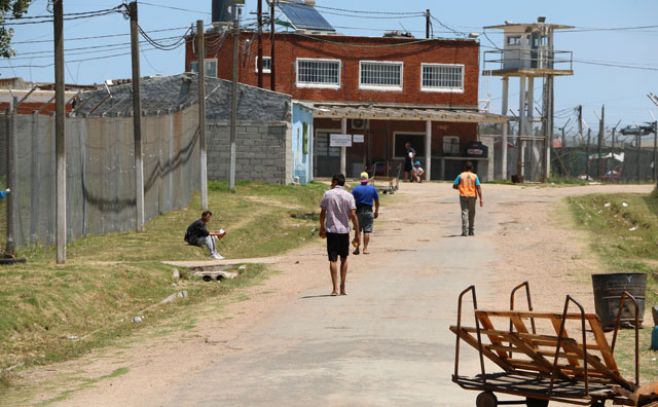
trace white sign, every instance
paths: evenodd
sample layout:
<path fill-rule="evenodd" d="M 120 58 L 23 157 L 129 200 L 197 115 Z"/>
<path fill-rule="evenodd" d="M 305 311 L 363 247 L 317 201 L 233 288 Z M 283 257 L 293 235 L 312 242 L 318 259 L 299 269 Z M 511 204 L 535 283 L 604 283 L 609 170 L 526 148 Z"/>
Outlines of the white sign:
<path fill-rule="evenodd" d="M 330 137 L 330 147 L 352 147 L 352 135 L 348 134 L 331 134 Z"/>
<path fill-rule="evenodd" d="M 353 137 L 353 143 L 364 143 L 365 139 L 364 135 L 360 134 L 354 134 Z"/>

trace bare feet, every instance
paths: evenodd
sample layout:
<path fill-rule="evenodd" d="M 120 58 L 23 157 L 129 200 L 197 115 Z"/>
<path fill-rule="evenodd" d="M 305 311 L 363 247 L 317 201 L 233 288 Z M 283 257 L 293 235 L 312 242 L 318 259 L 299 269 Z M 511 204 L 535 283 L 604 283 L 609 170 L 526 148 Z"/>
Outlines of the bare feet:
<path fill-rule="evenodd" d="M 344 296 L 348 294 L 343 290 L 344 291 L 341 291 L 340 295 Z"/>
<path fill-rule="evenodd" d="M 335 291 L 334 291 L 329 295 L 333 296 L 337 296 L 339 294 Z"/>
<path fill-rule="evenodd" d="M 370 253 L 367 249 L 363 249 L 362 253 L 365 255 L 371 254 Z"/>

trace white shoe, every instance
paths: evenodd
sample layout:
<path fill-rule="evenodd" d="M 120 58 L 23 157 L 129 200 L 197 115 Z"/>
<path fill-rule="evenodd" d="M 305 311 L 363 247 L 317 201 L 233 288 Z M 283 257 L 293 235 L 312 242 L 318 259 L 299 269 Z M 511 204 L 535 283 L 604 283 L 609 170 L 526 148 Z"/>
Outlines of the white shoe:
<path fill-rule="evenodd" d="M 222 256 L 219 254 L 212 254 L 210 257 L 213 259 L 218 260 L 222 260 L 226 258 Z"/>

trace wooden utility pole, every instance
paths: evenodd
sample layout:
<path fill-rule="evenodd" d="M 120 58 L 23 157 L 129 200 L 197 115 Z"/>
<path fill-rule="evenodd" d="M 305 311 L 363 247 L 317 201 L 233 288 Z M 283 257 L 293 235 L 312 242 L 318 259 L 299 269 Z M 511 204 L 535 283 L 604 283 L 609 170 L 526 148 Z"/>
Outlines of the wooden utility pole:
<path fill-rule="evenodd" d="M 135 171 L 136 216 L 136 229 L 139 233 L 144 231 L 145 218 L 144 209 L 144 183 L 143 160 L 143 153 L 141 127 L 142 111 L 141 105 L 140 76 L 140 61 L 139 38 L 138 11 L 138 4 L 135 0 L 128 5 L 130 18 L 131 44 L 132 70 L 133 121 L 134 141 Z"/>
<path fill-rule="evenodd" d="M 56 181 L 56 240 L 57 264 L 64 264 L 66 261 L 67 227 L 67 215 L 66 211 L 67 203 L 67 182 L 65 124 L 65 83 L 64 72 L 65 68 L 64 53 L 64 43 L 63 0 L 54 0 L 53 4 L 54 20 L 55 73 L 56 108 L 55 119 Z"/>
<path fill-rule="evenodd" d="M 276 28 L 275 15 L 275 0 L 270 0 L 270 26 L 271 34 L 270 32 L 271 52 L 270 50 L 271 66 L 270 76 L 271 82 L 271 90 L 276 92 L 276 68 L 275 35 Z"/>
<path fill-rule="evenodd" d="M 257 19 L 258 31 L 257 29 L 258 37 L 258 61 L 257 65 L 258 73 L 258 87 L 263 89 L 263 0 L 258 0 L 257 13 Z"/>
<path fill-rule="evenodd" d="M 426 34 L 425 38 L 428 39 L 430 39 L 431 35 L 431 14 L 430 9 L 426 9 L 425 15 L 426 21 Z"/>
<path fill-rule="evenodd" d="M 233 71 L 231 100 L 230 135 L 230 152 L 229 175 L 229 190 L 235 191 L 236 163 L 236 155 L 237 121 L 239 74 L 239 38 L 240 34 L 239 25 L 239 7 L 235 2 L 232 7 L 233 15 Z"/>
<path fill-rule="evenodd" d="M 578 131 L 580 142 L 581 143 L 583 143 L 583 124 L 582 109 L 582 105 L 579 105 L 577 109 L 578 113 Z"/>
<path fill-rule="evenodd" d="M 586 149 L 586 169 L 585 171 L 586 181 L 589 181 L 589 177 L 590 167 L 589 163 L 591 136 L 591 127 L 588 131 Z"/>
<path fill-rule="evenodd" d="M 509 122 L 507 119 L 509 107 L 508 101 L 509 93 L 509 77 L 504 75 L 502 79 L 503 83 L 503 88 L 501 108 L 501 114 L 505 116 L 505 120 L 502 124 L 502 138 L 501 155 L 502 159 L 501 172 L 501 177 L 503 180 L 507 180 L 508 158 L 508 140 Z"/>
<path fill-rule="evenodd" d="M 654 147 L 653 166 L 653 170 L 654 182 L 656 182 L 658 187 L 658 121 L 654 121 L 653 125 L 654 139 Z"/>
<path fill-rule="evenodd" d="M 208 187 L 207 164 L 206 137 L 206 105 L 205 96 L 205 58 L 206 54 L 205 45 L 205 36 L 203 20 L 197 20 L 197 49 L 198 71 L 198 113 L 200 149 L 200 184 L 201 210 L 208 210 Z"/>
<path fill-rule="evenodd" d="M 639 182 L 641 178 L 641 137 L 639 133 L 636 136 L 636 149 L 637 153 L 636 166 L 636 173 L 637 181 Z"/>
<path fill-rule="evenodd" d="M 601 109 L 601 116 L 599 122 L 599 131 L 597 143 L 597 177 L 601 177 L 603 170 L 603 163 L 601 158 L 602 156 L 602 151 L 605 135 L 605 106 L 603 105 Z"/>
<path fill-rule="evenodd" d="M 13 97 L 10 103 L 10 107 L 6 112 L 6 133 L 7 137 L 6 152 L 6 167 L 7 187 L 11 192 L 7 195 L 6 214 L 6 244 L 4 253 L 5 257 L 11 258 L 15 256 L 15 227 L 16 223 L 15 218 L 16 212 L 15 208 L 16 202 L 15 195 L 17 191 L 16 184 L 16 124 L 17 98 Z"/>

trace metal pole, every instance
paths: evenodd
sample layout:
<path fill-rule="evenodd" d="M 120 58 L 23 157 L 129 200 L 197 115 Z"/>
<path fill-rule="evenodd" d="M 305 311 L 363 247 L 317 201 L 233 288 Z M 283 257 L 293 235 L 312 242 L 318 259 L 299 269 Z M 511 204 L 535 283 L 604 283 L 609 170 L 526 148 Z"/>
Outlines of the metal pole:
<path fill-rule="evenodd" d="M 518 149 L 517 160 L 517 177 L 519 177 L 519 183 L 523 179 L 524 173 L 524 166 L 525 143 L 523 140 L 526 128 L 526 78 L 520 75 L 519 80 L 520 87 L 519 98 L 519 135 L 517 145 Z"/>
<path fill-rule="evenodd" d="M 431 14 L 430 9 L 426 9 L 425 15 L 426 19 L 426 34 L 425 38 L 428 39 L 430 39 L 431 35 Z"/>
<path fill-rule="evenodd" d="M 502 137 L 501 158 L 502 164 L 501 173 L 501 177 L 503 180 L 507 180 L 507 172 L 508 150 L 508 139 L 509 123 L 506 119 L 502 125 Z M 501 114 L 507 118 L 507 114 L 509 109 L 509 77 L 507 76 L 502 77 L 503 82 L 503 86 L 502 103 Z"/>
<path fill-rule="evenodd" d="M 205 98 L 206 94 L 205 89 L 205 58 L 206 54 L 205 47 L 205 36 L 203 20 L 197 20 L 197 49 L 198 71 L 198 113 L 200 149 L 200 189 L 201 210 L 208 210 L 208 186 L 207 163 L 206 136 L 206 105 Z"/>
<path fill-rule="evenodd" d="M 554 136 L 554 80 L 553 76 L 547 76 L 547 85 L 548 97 L 547 95 L 548 104 L 546 114 L 546 120 L 545 124 L 546 134 L 544 149 L 545 147 L 544 166 L 544 177 L 547 181 L 551 176 L 551 164 L 552 144 Z"/>
<path fill-rule="evenodd" d="M 64 74 L 65 64 L 64 60 L 63 7 L 63 0 L 55 0 L 53 4 L 54 18 L 55 64 L 56 107 L 55 122 L 56 178 L 56 222 L 57 226 L 56 237 L 56 260 L 58 264 L 64 264 L 66 260 L 67 228 L 67 215 L 66 211 L 67 201 L 67 187 L 66 180 L 67 176 L 66 159 L 65 124 L 65 83 Z"/>
<path fill-rule="evenodd" d="M 580 140 L 580 143 L 584 142 L 583 141 L 583 128 L 582 109 L 582 105 L 579 105 L 578 108 L 578 132 Z"/>
<path fill-rule="evenodd" d="M 426 153 L 425 174 L 425 178 L 428 183 L 431 179 L 431 171 L 432 149 L 432 120 L 426 120 L 426 134 L 425 147 Z"/>
<path fill-rule="evenodd" d="M 602 174 L 602 151 L 604 139 L 605 113 L 605 109 L 604 104 L 601 109 L 601 117 L 599 123 L 599 132 L 597 144 L 597 177 L 600 177 Z"/>
<path fill-rule="evenodd" d="M 658 121 L 653 122 L 654 138 L 654 156 L 653 158 L 654 182 L 656 182 L 658 187 Z"/>
<path fill-rule="evenodd" d="M 271 90 L 276 92 L 276 72 L 275 33 L 276 29 L 275 14 L 275 0 L 270 0 L 270 28 L 271 32 L 270 35 L 271 49 L 270 53 L 271 63 L 270 79 L 271 83 Z"/>
<path fill-rule="evenodd" d="M 637 181 L 639 182 L 641 178 L 641 138 L 639 134 L 637 134 L 636 137 L 636 145 L 637 157 L 636 161 Z"/>
<path fill-rule="evenodd" d="M 258 0 L 257 10 L 258 38 L 258 62 L 257 66 L 258 72 L 258 87 L 263 89 L 263 25 L 263 0 Z"/>
<path fill-rule="evenodd" d="M 229 189 L 233 192 L 235 189 L 236 165 L 236 145 L 237 131 L 238 97 L 239 75 L 239 38 L 240 34 L 239 25 L 239 6 L 234 3 L 232 7 L 233 17 L 233 72 L 231 102 L 230 132 L 230 154 L 229 177 Z"/>
<path fill-rule="evenodd" d="M 340 153 L 340 173 L 341 173 L 347 177 L 347 151 L 346 147 L 339 147 L 341 148 Z M 341 133 L 343 134 L 347 134 L 347 119 L 342 117 L 341 122 Z"/>
<path fill-rule="evenodd" d="M 590 166 L 589 165 L 590 146 L 591 138 L 591 127 L 588 131 L 587 141 L 586 148 L 586 172 L 586 181 L 590 180 L 589 179 Z"/>
<path fill-rule="evenodd" d="M 10 103 L 10 107 L 6 112 L 6 133 L 7 137 L 6 156 L 6 165 L 7 187 L 12 191 L 7 195 L 6 218 L 6 238 L 5 257 L 15 257 L 15 242 L 14 238 L 15 234 L 15 195 L 17 191 L 16 186 L 16 158 L 15 154 L 16 148 L 16 106 L 17 98 L 13 97 Z"/>
<path fill-rule="evenodd" d="M 135 169 L 136 218 L 136 230 L 143 233 L 145 220 L 144 209 L 144 186 L 143 153 L 141 127 L 142 110 L 141 105 L 140 78 L 140 59 L 138 21 L 138 4 L 136 1 L 129 4 L 131 35 L 132 80 L 133 104 L 133 121 L 134 143 Z"/>

